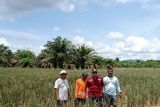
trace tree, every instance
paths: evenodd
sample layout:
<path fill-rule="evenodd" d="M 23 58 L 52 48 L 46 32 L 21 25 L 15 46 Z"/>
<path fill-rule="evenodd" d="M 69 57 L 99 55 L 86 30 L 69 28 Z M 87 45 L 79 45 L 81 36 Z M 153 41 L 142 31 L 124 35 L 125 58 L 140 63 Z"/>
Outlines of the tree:
<path fill-rule="evenodd" d="M 2 44 L 0 44 L 0 66 L 7 67 L 7 66 L 11 66 L 10 62 L 10 58 L 11 59 L 13 55 L 11 49 L 10 51 L 9 47 Z"/>
<path fill-rule="evenodd" d="M 45 68 L 51 68 L 52 67 L 52 63 L 50 62 L 54 59 L 52 57 L 48 57 L 50 56 L 42 51 L 37 57 L 34 63 L 35 66 L 36 64 L 36 67 Z"/>
<path fill-rule="evenodd" d="M 105 64 L 106 59 L 98 55 L 94 55 L 92 58 L 92 62 L 94 65 L 99 67 L 100 68 L 104 67 L 106 63 Z"/>
<path fill-rule="evenodd" d="M 106 59 L 106 62 L 105 60 L 107 67 L 115 67 L 116 64 L 114 60 L 112 59 Z"/>
<path fill-rule="evenodd" d="M 77 47 L 73 50 L 72 55 L 72 57 L 75 65 L 78 70 L 80 66 L 82 70 L 83 69 L 87 67 L 84 65 L 87 65 L 89 63 L 91 63 L 91 59 L 90 61 L 91 58 L 94 54 L 94 50 L 93 49 L 89 47 L 84 44 L 80 46 L 78 44 Z"/>
<path fill-rule="evenodd" d="M 118 61 L 119 63 L 120 59 L 118 57 L 115 59 L 117 63 Z"/>
<path fill-rule="evenodd" d="M 28 50 L 17 50 L 17 53 L 16 51 L 14 58 L 15 56 L 15 60 L 16 58 L 18 62 L 18 66 L 25 67 L 32 67 L 33 65 L 33 61 L 34 61 L 36 57 L 34 53 L 32 51 Z"/>
<path fill-rule="evenodd" d="M 58 37 L 52 40 L 53 41 L 48 41 L 46 45 L 44 45 L 45 49 L 44 48 L 43 52 L 48 55 L 47 57 L 52 59 L 51 62 L 54 66 L 55 68 L 60 67 L 58 68 L 63 68 L 63 65 L 67 57 L 68 52 L 69 53 L 71 45 L 71 42 L 65 38 L 61 38 L 59 35 Z"/>

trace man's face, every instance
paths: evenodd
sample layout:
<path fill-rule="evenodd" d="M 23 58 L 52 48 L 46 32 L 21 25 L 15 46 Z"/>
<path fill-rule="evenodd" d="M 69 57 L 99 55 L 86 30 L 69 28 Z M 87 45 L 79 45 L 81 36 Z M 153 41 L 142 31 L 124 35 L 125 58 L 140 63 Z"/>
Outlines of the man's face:
<path fill-rule="evenodd" d="M 86 80 L 88 76 L 86 75 L 87 76 L 82 76 L 82 79 L 85 80 Z"/>
<path fill-rule="evenodd" d="M 113 71 L 114 70 L 110 69 L 108 71 L 108 76 L 113 76 Z"/>
<path fill-rule="evenodd" d="M 95 71 L 93 72 L 92 73 L 93 78 L 94 77 L 97 76 L 97 72 Z"/>
<path fill-rule="evenodd" d="M 67 75 L 68 74 L 64 73 L 60 75 L 62 79 L 66 79 Z"/>

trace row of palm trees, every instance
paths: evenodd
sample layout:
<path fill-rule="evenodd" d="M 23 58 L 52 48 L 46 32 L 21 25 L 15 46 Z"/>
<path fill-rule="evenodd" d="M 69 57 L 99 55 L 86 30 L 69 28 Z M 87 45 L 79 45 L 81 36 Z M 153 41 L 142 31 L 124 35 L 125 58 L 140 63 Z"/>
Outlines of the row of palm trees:
<path fill-rule="evenodd" d="M 114 61 L 110 59 L 106 59 L 100 56 L 91 48 L 84 44 L 82 45 L 75 45 L 70 41 L 65 38 L 59 36 L 48 42 L 44 45 L 44 48 L 38 56 L 35 55 L 32 51 L 28 50 L 17 50 L 17 52 L 13 53 L 8 47 L 2 44 L 0 46 L 0 66 L 7 67 L 21 66 L 22 67 L 33 67 L 52 68 L 50 67 L 59 68 L 72 68 L 83 69 L 97 66 L 102 67 L 108 64 L 112 66 L 114 66 Z"/>

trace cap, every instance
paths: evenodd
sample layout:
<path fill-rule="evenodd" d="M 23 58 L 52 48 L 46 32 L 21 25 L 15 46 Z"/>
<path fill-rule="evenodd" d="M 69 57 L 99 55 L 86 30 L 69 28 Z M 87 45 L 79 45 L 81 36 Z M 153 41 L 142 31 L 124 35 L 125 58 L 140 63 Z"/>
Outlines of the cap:
<path fill-rule="evenodd" d="M 92 68 L 92 72 L 97 72 L 97 69 L 94 68 L 93 70 Z"/>
<path fill-rule="evenodd" d="M 62 74 L 66 74 L 68 73 L 64 70 L 63 70 L 59 73 Z"/>
<path fill-rule="evenodd" d="M 84 71 L 82 72 L 82 76 L 88 76 L 88 73 Z"/>

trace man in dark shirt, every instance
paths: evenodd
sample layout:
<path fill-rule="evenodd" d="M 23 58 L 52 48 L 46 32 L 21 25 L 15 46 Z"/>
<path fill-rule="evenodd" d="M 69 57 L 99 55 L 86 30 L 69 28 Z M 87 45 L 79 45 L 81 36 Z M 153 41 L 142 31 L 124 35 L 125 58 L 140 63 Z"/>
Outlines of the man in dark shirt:
<path fill-rule="evenodd" d="M 99 76 L 98 77 L 98 73 L 96 69 L 93 69 L 92 72 L 92 76 L 88 77 L 87 81 L 87 85 L 86 85 L 88 89 L 89 104 L 90 106 L 88 107 L 93 107 L 94 105 L 95 100 L 97 104 L 95 104 L 99 106 L 97 107 L 103 107 L 102 95 L 103 85 L 103 78 Z"/>

